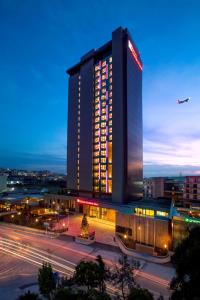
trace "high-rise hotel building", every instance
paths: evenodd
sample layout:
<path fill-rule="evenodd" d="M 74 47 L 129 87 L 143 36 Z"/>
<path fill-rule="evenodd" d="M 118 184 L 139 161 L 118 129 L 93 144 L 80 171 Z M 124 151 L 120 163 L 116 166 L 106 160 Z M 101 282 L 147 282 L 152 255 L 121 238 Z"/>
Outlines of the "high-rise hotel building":
<path fill-rule="evenodd" d="M 67 72 L 69 76 L 68 113 L 68 126 L 67 185 L 68 189 L 72 195 L 89 199 L 100 199 L 120 203 L 124 203 L 142 197 L 143 163 L 142 128 L 142 61 L 128 30 L 120 27 L 112 33 L 112 40 L 95 50 L 92 50 L 81 58 L 80 62 L 72 67 Z"/>

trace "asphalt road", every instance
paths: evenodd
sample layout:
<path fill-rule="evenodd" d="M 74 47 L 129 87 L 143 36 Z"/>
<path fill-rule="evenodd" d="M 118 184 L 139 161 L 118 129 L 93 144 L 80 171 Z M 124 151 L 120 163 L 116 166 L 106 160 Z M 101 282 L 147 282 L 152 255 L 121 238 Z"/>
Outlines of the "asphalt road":
<path fill-rule="evenodd" d="M 110 251 L 105 246 L 105 250 L 97 246 L 96 247 L 80 245 L 75 243 L 69 239 L 54 239 L 47 235 L 35 230 L 31 230 L 15 226 L 9 226 L 9 224 L 0 224 L 0 252 L 2 252 L 10 255 L 16 257 L 14 261 L 19 259 L 30 263 L 30 270 L 29 268 L 30 275 L 35 276 L 36 268 L 44 261 L 48 261 L 52 264 L 53 268 L 63 274 L 72 274 L 75 266 L 81 259 L 94 259 L 99 254 L 102 256 L 107 265 L 111 267 L 116 264 L 120 255 L 119 251 Z M 136 280 L 142 287 L 147 288 L 157 297 L 161 294 L 163 295 L 165 299 L 168 299 L 170 292 L 167 285 L 174 272 L 172 268 L 171 268 L 150 263 L 142 263 L 143 268 L 137 273 Z M 0 276 L 0 289 L 2 280 Z M 0 275 L 2 271 L 0 266 Z"/>

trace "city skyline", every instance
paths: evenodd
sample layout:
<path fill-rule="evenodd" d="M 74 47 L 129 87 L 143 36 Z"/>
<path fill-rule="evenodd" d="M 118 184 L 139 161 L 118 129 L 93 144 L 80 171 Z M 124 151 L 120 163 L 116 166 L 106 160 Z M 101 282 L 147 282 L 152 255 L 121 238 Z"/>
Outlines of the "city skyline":
<path fill-rule="evenodd" d="M 97 3 L 89 2 L 84 6 L 81 2 L 64 4 L 61 0 L 54 3 L 47 1 L 41 3 L 33 1 L 1 1 L 0 13 L 2 26 L 1 37 L 5 41 L 2 47 L 1 64 L 2 68 L 0 72 L 2 87 L 0 93 L 2 112 L 0 122 L 1 129 L 0 158 L 0 166 L 14 168 L 41 169 L 47 169 L 65 172 L 66 166 L 66 127 L 67 109 L 66 105 L 67 79 L 65 69 L 74 64 L 81 55 L 95 46 L 97 48 L 107 40 L 111 31 L 120 26 L 128 27 L 140 51 L 144 66 L 143 73 L 144 79 L 143 83 L 144 171 L 144 176 L 154 176 L 186 174 L 200 174 L 200 157 L 198 150 L 200 143 L 200 128 L 198 128 L 198 117 L 200 110 L 200 105 L 198 101 L 200 94 L 199 88 L 200 78 L 198 71 L 200 64 L 199 52 L 200 44 L 197 38 L 200 27 L 198 19 L 198 9 L 200 5 L 195 1 L 177 1 L 174 5 L 172 1 L 153 2 L 151 7 L 145 10 L 148 1 L 143 1 L 139 4 L 128 1 L 126 5 L 116 4 L 113 12 L 114 1 L 110 1 L 108 5 L 103 1 Z M 176 100 L 191 96 L 191 102 L 181 105 L 177 105 Z"/>

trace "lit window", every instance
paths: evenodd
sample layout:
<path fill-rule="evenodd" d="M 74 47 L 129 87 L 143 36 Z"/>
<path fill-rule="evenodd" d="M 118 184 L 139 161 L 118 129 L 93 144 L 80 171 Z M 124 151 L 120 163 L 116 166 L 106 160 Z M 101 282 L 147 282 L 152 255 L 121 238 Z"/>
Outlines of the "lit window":
<path fill-rule="evenodd" d="M 109 117 L 111 120 L 112 116 L 112 113 L 109 113 Z"/>
<path fill-rule="evenodd" d="M 106 115 L 103 115 L 101 118 L 101 120 L 106 120 Z"/>
<path fill-rule="evenodd" d="M 102 143 L 101 145 L 101 149 L 106 149 L 106 143 Z"/>
<path fill-rule="evenodd" d="M 99 187 L 98 186 L 94 186 L 94 191 L 99 191 Z"/>
<path fill-rule="evenodd" d="M 106 136 L 102 136 L 101 139 L 102 142 L 105 142 L 106 140 Z"/>
<path fill-rule="evenodd" d="M 95 67 L 95 71 L 98 71 L 100 69 L 99 65 L 96 65 Z"/>
<path fill-rule="evenodd" d="M 95 136 L 99 136 L 99 130 L 98 130 L 96 131 L 95 132 Z"/>
<path fill-rule="evenodd" d="M 107 106 L 106 105 L 106 102 L 102 102 L 101 105 L 103 107 Z"/>
<path fill-rule="evenodd" d="M 106 79 L 106 75 L 104 75 L 106 74 L 102 75 L 102 80 L 105 80 Z"/>
<path fill-rule="evenodd" d="M 97 96 L 101 93 L 98 91 L 97 91 L 95 92 L 95 96 Z"/>
<path fill-rule="evenodd" d="M 101 185 L 106 185 L 106 180 L 101 180 Z"/>
<path fill-rule="evenodd" d="M 105 128 L 106 126 L 106 122 L 102 122 L 101 125 L 102 128 Z"/>
<path fill-rule="evenodd" d="M 98 171 L 99 170 L 99 166 L 97 165 L 96 165 L 93 167 L 94 171 Z"/>
<path fill-rule="evenodd" d="M 112 78 L 113 77 L 109 78 L 109 82 L 112 83 Z"/>
<path fill-rule="evenodd" d="M 112 135 L 109 135 L 109 141 L 112 141 Z"/>
<path fill-rule="evenodd" d="M 106 165 L 101 165 L 101 170 L 105 171 L 106 169 Z"/>
<path fill-rule="evenodd" d="M 95 157 L 99 156 L 99 152 L 97 151 L 95 152 L 93 152 L 93 156 Z"/>
<path fill-rule="evenodd" d="M 101 172 L 101 178 L 106 178 L 106 172 Z"/>
<path fill-rule="evenodd" d="M 106 134 L 106 129 L 102 129 L 101 132 L 102 135 Z"/>
<path fill-rule="evenodd" d="M 98 172 L 94 172 L 93 175 L 95 178 L 99 178 L 99 173 Z"/>
<path fill-rule="evenodd" d="M 99 79 L 98 77 L 95 81 L 96 84 L 99 83 Z"/>
<path fill-rule="evenodd" d="M 95 123 L 99 122 L 100 118 L 98 117 L 95 118 Z"/>
<path fill-rule="evenodd" d="M 95 109 L 99 109 L 99 104 L 96 104 L 95 107 Z"/>
<path fill-rule="evenodd" d="M 99 137 L 98 137 L 96 138 L 95 139 L 95 143 L 99 142 Z"/>
<path fill-rule="evenodd" d="M 101 158 L 101 163 L 106 163 L 106 158 Z"/>
<path fill-rule="evenodd" d="M 102 63 L 102 67 L 104 67 L 106 65 L 106 61 L 103 61 Z"/>
<path fill-rule="evenodd" d="M 109 67 L 110 71 L 112 68 L 112 64 L 110 64 Z"/>
<path fill-rule="evenodd" d="M 112 63 L 112 57 L 109 57 L 109 62 Z"/>
<path fill-rule="evenodd" d="M 109 90 L 112 90 L 112 85 L 110 85 L 109 88 Z"/>
<path fill-rule="evenodd" d="M 95 112 L 95 116 L 99 116 L 99 110 L 98 110 L 96 111 Z"/>
<path fill-rule="evenodd" d="M 106 92 L 106 88 L 103 88 L 102 91 L 103 94 L 107 93 Z"/>
<path fill-rule="evenodd" d="M 104 108 L 101 110 L 102 114 L 105 114 L 106 113 L 106 109 Z"/>
<path fill-rule="evenodd" d="M 106 72 L 106 68 L 103 68 L 102 70 L 102 74 L 104 74 Z"/>
<path fill-rule="evenodd" d="M 112 120 L 109 121 L 109 126 L 112 126 Z M 109 129 L 111 129 L 110 127 Z"/>
<path fill-rule="evenodd" d="M 110 113 L 112 110 L 112 106 L 110 106 L 109 109 Z"/>
<path fill-rule="evenodd" d="M 102 150 L 101 153 L 102 156 L 105 156 L 106 155 L 106 151 Z"/>
<path fill-rule="evenodd" d="M 102 95 L 101 98 L 101 100 L 106 100 L 106 95 Z"/>
<path fill-rule="evenodd" d="M 112 97 L 112 92 L 113 91 L 109 92 L 109 97 Z"/>
<path fill-rule="evenodd" d="M 106 82 L 104 80 L 102 83 L 102 87 L 105 86 L 106 86 Z"/>
<path fill-rule="evenodd" d="M 166 212 L 160 211 L 156 211 L 156 215 L 159 216 L 168 217 L 168 213 Z"/>
<path fill-rule="evenodd" d="M 96 124 L 95 127 L 95 129 L 99 129 L 99 124 Z"/>
<path fill-rule="evenodd" d="M 113 76 L 112 75 L 112 71 L 109 72 L 109 77 Z"/>

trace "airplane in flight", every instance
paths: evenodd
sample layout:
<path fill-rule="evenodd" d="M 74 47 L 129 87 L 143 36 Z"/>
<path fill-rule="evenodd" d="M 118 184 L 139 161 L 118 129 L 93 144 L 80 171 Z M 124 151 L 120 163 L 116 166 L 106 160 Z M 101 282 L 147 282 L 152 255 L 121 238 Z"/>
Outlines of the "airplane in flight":
<path fill-rule="evenodd" d="M 191 99 L 189 98 L 187 98 L 183 100 L 177 100 L 178 105 L 179 104 L 182 104 L 187 102 Z"/>

